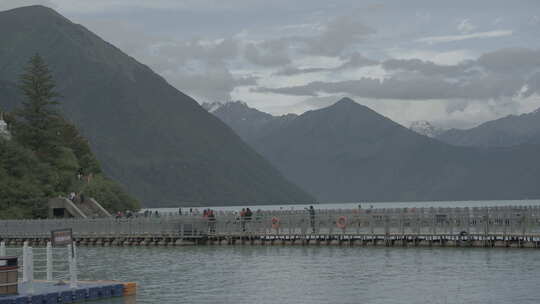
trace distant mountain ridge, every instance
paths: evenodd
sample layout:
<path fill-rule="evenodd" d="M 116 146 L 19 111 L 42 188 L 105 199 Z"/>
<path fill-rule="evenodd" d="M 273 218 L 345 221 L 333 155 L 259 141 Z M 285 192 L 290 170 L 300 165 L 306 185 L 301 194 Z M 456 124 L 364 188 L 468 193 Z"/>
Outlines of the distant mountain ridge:
<path fill-rule="evenodd" d="M 491 147 L 508 147 L 527 143 L 540 144 L 540 108 L 532 112 L 519 115 L 511 115 L 491 121 L 489 121 L 471 129 L 463 130 L 454 129 L 446 131 L 438 135 L 437 139 L 453 145 L 466 146 Z"/>
<path fill-rule="evenodd" d="M 114 179 L 119 181 L 146 206 L 178 205 L 184 202 L 207 204 L 270 203 L 303 202 L 312 201 L 312 196 L 285 179 L 281 173 L 245 143 L 221 121 L 208 113 L 193 99 L 174 88 L 152 70 L 103 40 L 82 26 L 73 23 L 53 10 L 42 6 L 31 6 L 0 12 L 0 106 L 11 111 L 20 101 L 20 94 L 15 85 L 22 68 L 30 56 L 39 53 L 50 66 L 62 97 L 61 111 L 67 119 L 75 123 L 89 141 L 105 172 Z"/>
<path fill-rule="evenodd" d="M 252 134 L 246 137 L 236 111 L 232 114 L 224 107 L 212 112 L 226 122 L 251 145 L 282 171 L 288 178 L 316 196 L 319 200 L 328 202 L 378 201 L 510 199 L 540 198 L 540 190 L 536 185 L 540 177 L 540 164 L 535 161 L 540 150 L 540 145 L 531 145 L 491 149 L 453 146 L 416 133 L 361 105 L 348 98 L 344 98 L 330 107 L 307 112 L 270 131 L 263 126 L 264 134 Z M 275 116 L 271 121 L 280 119 Z"/>
<path fill-rule="evenodd" d="M 274 116 L 250 107 L 245 102 L 239 101 L 232 101 L 223 103 L 218 102 L 210 103 L 203 103 L 202 107 L 218 117 L 225 123 L 231 127 L 237 134 L 245 140 L 250 141 L 262 137 L 271 132 L 282 127 L 295 119 L 298 116 L 294 114 L 290 114 L 279 116 Z"/>

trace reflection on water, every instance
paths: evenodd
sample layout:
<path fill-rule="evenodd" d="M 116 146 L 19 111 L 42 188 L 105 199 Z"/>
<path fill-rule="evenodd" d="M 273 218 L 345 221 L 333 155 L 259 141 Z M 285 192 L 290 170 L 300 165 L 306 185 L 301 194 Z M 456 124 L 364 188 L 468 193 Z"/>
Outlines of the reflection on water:
<path fill-rule="evenodd" d="M 154 247 L 106 248 L 79 248 L 80 279 L 113 279 L 139 282 L 137 303 L 475 303 L 538 303 L 540 292 L 537 287 L 540 264 L 537 251 L 533 249 L 416 248 L 311 247 L 277 246 L 203 246 L 197 247 L 159 248 Z"/>
<path fill-rule="evenodd" d="M 135 296 L 129 296 L 127 297 L 118 298 L 114 298 L 98 301 L 93 301 L 93 303 L 100 304 L 133 304 L 137 303 L 137 300 Z"/>

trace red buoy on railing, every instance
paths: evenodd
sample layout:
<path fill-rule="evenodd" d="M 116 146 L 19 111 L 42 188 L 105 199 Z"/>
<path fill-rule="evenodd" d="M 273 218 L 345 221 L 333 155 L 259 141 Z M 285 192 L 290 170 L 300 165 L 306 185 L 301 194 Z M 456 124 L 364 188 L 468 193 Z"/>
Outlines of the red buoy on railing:
<path fill-rule="evenodd" d="M 275 217 L 272 217 L 271 222 L 272 228 L 278 230 L 280 226 L 280 222 L 279 218 Z"/>
<path fill-rule="evenodd" d="M 347 217 L 345 216 L 340 216 L 337 221 L 336 223 L 337 227 L 341 229 L 345 229 L 347 225 Z"/>

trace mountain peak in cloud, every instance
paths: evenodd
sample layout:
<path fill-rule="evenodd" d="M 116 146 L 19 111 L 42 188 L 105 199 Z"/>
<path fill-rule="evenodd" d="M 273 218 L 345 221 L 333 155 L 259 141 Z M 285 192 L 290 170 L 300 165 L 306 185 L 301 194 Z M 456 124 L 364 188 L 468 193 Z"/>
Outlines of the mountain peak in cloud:
<path fill-rule="evenodd" d="M 5 11 L 0 11 L 0 13 L 11 14 L 16 14 L 21 17 L 24 17 L 29 15 L 33 15 L 33 17 L 55 17 L 60 18 L 67 21 L 68 19 L 63 16 L 51 8 L 43 5 L 32 5 L 28 6 L 24 6 L 7 10 Z"/>
<path fill-rule="evenodd" d="M 355 101 L 348 97 L 343 97 L 334 104 L 337 105 L 342 106 L 347 105 L 357 105 L 357 103 Z"/>

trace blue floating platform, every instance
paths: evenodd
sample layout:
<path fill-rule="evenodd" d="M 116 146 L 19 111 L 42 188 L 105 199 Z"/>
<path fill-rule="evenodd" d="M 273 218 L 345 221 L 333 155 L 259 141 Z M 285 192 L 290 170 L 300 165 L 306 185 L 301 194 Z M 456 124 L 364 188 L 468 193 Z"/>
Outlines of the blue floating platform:
<path fill-rule="evenodd" d="M 20 294 L 14 295 L 4 295 L 0 296 L 0 304 L 53 304 L 76 303 L 116 298 L 124 296 L 124 285 L 118 282 L 104 281 L 88 281 L 78 282 L 77 288 L 71 288 L 69 284 L 65 285 L 59 285 L 55 282 L 43 281 L 33 281 L 32 292 L 30 292 L 30 283 L 19 283 L 18 288 Z"/>

